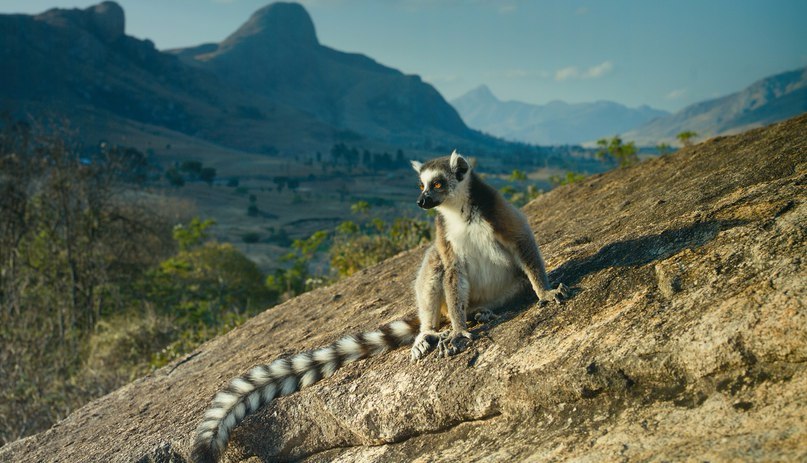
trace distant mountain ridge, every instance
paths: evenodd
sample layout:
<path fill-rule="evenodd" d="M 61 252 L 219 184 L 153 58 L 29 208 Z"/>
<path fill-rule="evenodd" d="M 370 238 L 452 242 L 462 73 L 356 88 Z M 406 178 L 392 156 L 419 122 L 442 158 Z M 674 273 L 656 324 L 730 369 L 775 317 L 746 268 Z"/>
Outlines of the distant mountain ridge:
<path fill-rule="evenodd" d="M 609 101 L 571 104 L 560 101 L 553 101 L 541 106 L 515 101 L 502 101 L 495 97 L 487 86 L 483 85 L 450 102 L 469 126 L 508 140 L 545 145 L 579 144 L 590 140 L 613 135 L 630 129 L 658 117 L 664 116 L 670 113 L 645 106 L 631 108 Z"/>
<path fill-rule="evenodd" d="M 206 44 L 188 49 L 160 52 L 151 41 L 125 36 L 125 13 L 117 3 L 109 1 L 84 9 L 52 9 L 38 15 L 0 15 L 0 58 L 5 66 L 0 76 L 0 110 L 25 113 L 55 113 L 67 116 L 74 125 L 102 135 L 109 130 L 109 124 L 132 121 L 173 130 L 225 146 L 253 152 L 280 150 L 302 152 L 325 148 L 346 137 L 405 147 L 425 147 L 437 142 L 457 146 L 476 143 L 495 145 L 502 143 L 467 127 L 456 112 L 432 86 L 362 55 L 339 52 L 319 44 L 311 17 L 300 4 L 274 3 L 257 11 L 245 24 L 220 44 Z"/>
<path fill-rule="evenodd" d="M 236 31 L 219 44 L 209 44 L 189 49 L 171 50 L 186 62 L 212 72 L 224 80 L 262 95 L 275 102 L 301 109 L 327 124 L 373 137 L 400 142 L 408 141 L 413 136 L 436 136 L 447 134 L 463 137 L 475 137 L 479 135 L 468 129 L 456 112 L 431 85 L 424 83 L 418 76 L 408 75 L 380 64 L 364 55 L 337 51 L 319 44 L 311 18 L 301 4 L 277 2 L 259 9 Z"/>
<path fill-rule="evenodd" d="M 130 121 L 168 129 L 227 146 L 256 152 L 266 145 L 282 146 L 297 143 L 303 145 L 318 132 L 325 138 L 336 131 L 302 111 L 274 103 L 265 98 L 225 84 L 212 73 L 183 64 L 176 56 L 158 51 L 151 41 L 138 39 L 125 35 L 125 17 L 123 9 L 115 2 L 106 2 L 86 9 L 52 9 L 38 15 L 0 15 L 0 59 L 6 67 L 0 75 L 0 109 L 19 113 L 66 117 L 72 126 L 99 137 Z"/>
<path fill-rule="evenodd" d="M 736 133 L 780 121 L 807 112 L 807 67 L 782 73 L 759 80 L 741 91 L 722 97 L 693 104 L 673 114 L 649 122 L 623 134 L 623 139 L 635 141 L 638 145 L 654 145 L 661 142 L 676 143 L 675 136 L 684 131 L 695 131 L 700 139 Z"/>

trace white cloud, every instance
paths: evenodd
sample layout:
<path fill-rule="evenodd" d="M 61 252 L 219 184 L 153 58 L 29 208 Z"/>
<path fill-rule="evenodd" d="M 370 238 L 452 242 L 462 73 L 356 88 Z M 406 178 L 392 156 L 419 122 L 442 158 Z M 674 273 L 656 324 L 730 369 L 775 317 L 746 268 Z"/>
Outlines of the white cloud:
<path fill-rule="evenodd" d="M 666 99 L 673 100 L 678 99 L 685 95 L 687 93 L 687 89 L 685 88 L 681 88 L 683 89 L 676 89 L 671 91 L 667 94 L 665 96 Z"/>
<path fill-rule="evenodd" d="M 583 72 L 581 77 L 585 79 L 598 78 L 603 76 L 613 70 L 613 63 L 610 61 L 606 61 L 598 65 L 592 67 Z"/>
<path fill-rule="evenodd" d="M 576 79 L 592 79 L 599 78 L 611 72 L 614 67 L 613 63 L 609 60 L 581 71 L 577 66 L 571 66 L 560 69 L 555 72 L 555 80 L 562 81 Z"/>
<path fill-rule="evenodd" d="M 580 73 L 577 67 L 573 66 L 560 69 L 555 72 L 555 80 L 562 81 L 571 79 L 575 79 L 579 77 Z"/>

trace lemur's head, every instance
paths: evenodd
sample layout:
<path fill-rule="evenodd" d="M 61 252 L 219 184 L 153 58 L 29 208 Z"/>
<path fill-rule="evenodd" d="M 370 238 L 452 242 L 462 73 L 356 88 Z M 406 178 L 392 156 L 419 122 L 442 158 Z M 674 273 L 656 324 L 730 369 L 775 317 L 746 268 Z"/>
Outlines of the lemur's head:
<path fill-rule="evenodd" d="M 471 168 L 469 162 L 454 150 L 451 155 L 434 159 L 423 163 L 416 161 L 411 161 L 412 167 L 418 172 L 419 176 L 421 193 L 418 198 L 417 205 L 424 209 L 430 209 L 440 205 L 453 196 L 468 179 Z"/>

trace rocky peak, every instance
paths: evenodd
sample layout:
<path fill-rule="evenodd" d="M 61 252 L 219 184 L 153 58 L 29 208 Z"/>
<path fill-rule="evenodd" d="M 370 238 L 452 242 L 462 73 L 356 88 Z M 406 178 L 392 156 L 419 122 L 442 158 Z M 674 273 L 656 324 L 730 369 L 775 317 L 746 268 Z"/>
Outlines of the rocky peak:
<path fill-rule="evenodd" d="M 111 1 L 106 1 L 97 5 L 89 7 L 83 10 L 77 9 L 51 9 L 35 17 L 36 19 L 57 27 L 68 28 L 73 27 L 88 30 L 104 42 L 112 42 L 125 35 L 125 13 L 121 6 Z"/>
<path fill-rule="evenodd" d="M 317 45 L 318 43 L 313 21 L 303 6 L 297 3 L 276 2 L 266 6 L 256 11 L 238 30 L 225 40 L 223 46 L 232 45 L 247 41 L 253 42 L 310 45 Z"/>
<path fill-rule="evenodd" d="M 121 6 L 112 1 L 105 1 L 97 5 L 90 7 L 85 10 L 89 16 L 91 24 L 99 36 L 106 41 L 113 41 L 125 35 L 125 13 Z"/>
<path fill-rule="evenodd" d="M 480 100 L 498 100 L 489 88 L 488 86 L 483 84 L 470 91 L 468 94 L 469 95 Z"/>

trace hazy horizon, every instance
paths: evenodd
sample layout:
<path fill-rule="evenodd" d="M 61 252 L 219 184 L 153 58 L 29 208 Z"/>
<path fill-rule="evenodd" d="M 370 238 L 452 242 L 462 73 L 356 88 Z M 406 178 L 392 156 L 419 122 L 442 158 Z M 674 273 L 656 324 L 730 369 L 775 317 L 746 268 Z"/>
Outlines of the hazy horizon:
<path fill-rule="evenodd" d="M 643 105 L 674 112 L 692 103 L 733 93 L 764 77 L 807 66 L 807 30 L 802 23 L 807 14 L 807 3 L 795 0 L 735 2 L 729 0 L 665 2 L 614 1 L 606 4 L 587 1 L 451 0 L 301 0 L 314 21 L 320 43 L 341 51 L 360 53 L 408 74 L 417 74 L 436 87 L 448 101 L 484 84 L 500 99 L 542 104 L 558 99 L 571 103 L 611 100 L 634 108 Z M 118 0 L 127 14 L 126 34 L 153 41 L 160 50 L 220 41 L 236 30 L 255 10 L 272 2 L 261 0 L 207 0 L 194 2 L 145 0 Z M 0 13 L 37 13 L 52 8 L 84 8 L 101 2 L 88 0 L 6 0 L 0 4 Z"/>

